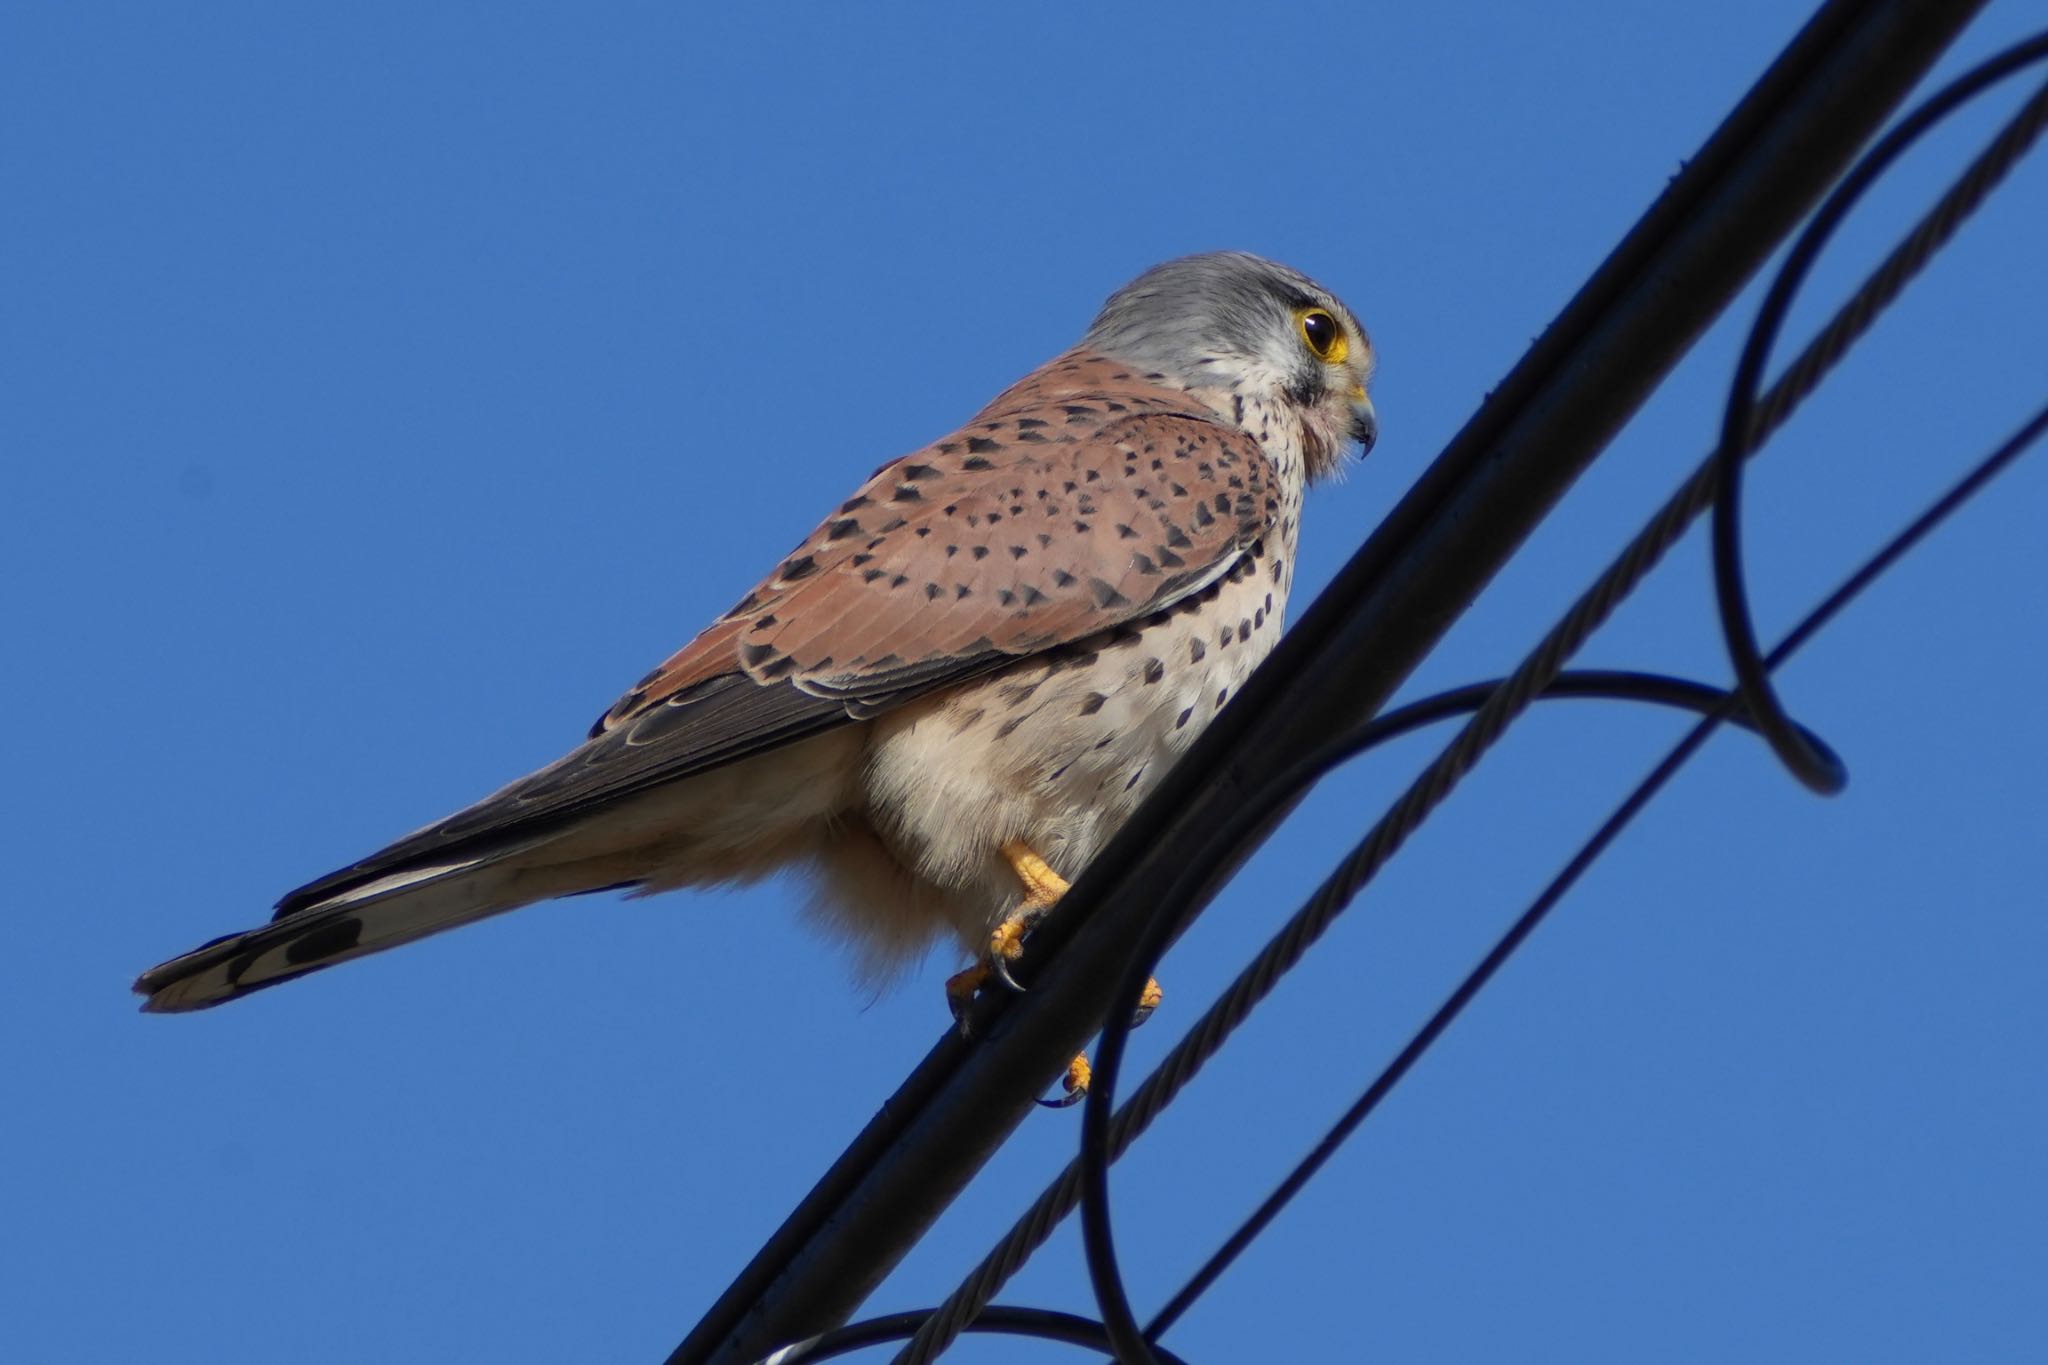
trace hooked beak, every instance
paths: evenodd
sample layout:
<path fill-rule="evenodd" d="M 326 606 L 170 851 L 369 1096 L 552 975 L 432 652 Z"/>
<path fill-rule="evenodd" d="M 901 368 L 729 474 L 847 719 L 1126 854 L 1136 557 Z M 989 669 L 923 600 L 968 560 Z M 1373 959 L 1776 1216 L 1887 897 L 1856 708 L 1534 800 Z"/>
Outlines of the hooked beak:
<path fill-rule="evenodd" d="M 1362 456 L 1370 453 L 1377 439 L 1378 427 L 1376 411 L 1370 399 L 1361 389 L 1351 403 L 1350 438 L 1360 444 Z"/>

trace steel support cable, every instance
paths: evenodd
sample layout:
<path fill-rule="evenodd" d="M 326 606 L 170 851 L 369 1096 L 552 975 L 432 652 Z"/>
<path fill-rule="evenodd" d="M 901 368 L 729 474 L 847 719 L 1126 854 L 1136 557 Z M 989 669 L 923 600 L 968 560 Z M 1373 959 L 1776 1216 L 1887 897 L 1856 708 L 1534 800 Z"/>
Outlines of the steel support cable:
<path fill-rule="evenodd" d="M 1161 902 L 1160 890 L 1189 862 L 1213 868 L 1213 888 L 1249 849 L 1218 847 L 1211 838 L 1246 791 L 1390 697 L 1441 635 L 1813 203 L 1976 12 L 1982 0 L 1825 0 L 1351 559 L 1081 878 L 1034 946 L 1030 996 L 978 1010 L 975 1043 L 944 1036 L 709 1307 L 670 1357 L 674 1365 L 738 1365 L 842 1323 L 983 1166 L 1108 1008 L 1126 949 Z"/>
<path fill-rule="evenodd" d="M 1250 1216 L 1145 1325 L 1144 1334 L 1154 1353 L 1161 1351 L 1156 1342 L 1274 1218 L 1369 1115 L 1522 944 L 1591 865 L 1719 726 L 1731 722 L 1753 730 L 1761 728 L 1740 710 L 1740 692 L 1730 691 L 1666 754 L 1501 937 L 1345 1113 Z M 2048 432 L 2048 408 L 2042 410 L 2022 429 L 1984 460 L 1864 564 L 1794 628 L 1763 660 L 1767 671 L 1779 667 L 1888 569 Z M 1810 744 L 1818 741 L 1802 728 L 1802 737 Z"/>
<path fill-rule="evenodd" d="M 1342 906 L 1336 892 L 1375 869 L 1413 829 L 1402 825 L 1435 805 L 1470 765 L 1563 661 L 1710 503 L 1717 475 L 1711 461 L 1696 472 L 1574 608 L 1502 690 L 1358 848 L 1318 894 L 1190 1031 L 1118 1115 L 1105 1143 L 1093 1145 L 1114 1160 L 1216 1049 L 1222 1038 L 1324 930 Z M 1080 1186 L 1078 1160 L 1056 1180 L 950 1298 L 898 1359 L 905 1362 L 930 1361 L 1074 1206 Z M 1892 271 L 1887 267 L 1858 291 L 1757 406 L 1747 446 L 1752 451 L 1777 428 L 1919 267 Z M 1106 1114 L 1106 1079 L 1112 1081 L 1122 1032 L 1113 1021 L 1098 1055 L 1095 1092 L 1083 1117 Z M 1956 220 L 1940 225 L 1950 195 L 1893 256 L 1899 258 L 1922 232 L 1945 241 Z M 1120 985 L 1112 1001 L 1131 997 Z M 1177 925 L 1155 933 L 1163 942 Z"/>
<path fill-rule="evenodd" d="M 1183 1072 L 1158 1107 L 1195 1073 L 1476 762 L 1677 539 L 1717 492 L 1740 490 L 1727 472 L 1760 448 L 1969 217 L 2048 127 L 2048 84 L 2017 111 L 1759 402 L 1762 362 L 1818 252 L 1870 185 L 1910 147 L 1949 114 L 1993 85 L 2048 55 L 2048 33 L 1994 55 L 1929 98 L 1872 147 L 1825 200 L 1789 254 L 1754 324 L 1736 374 L 1720 447 L 1488 702 L 1154 1072 L 1153 1080 Z M 1084 1247 L 1103 1322 L 1126 1365 L 1153 1360 L 1122 1286 L 1108 1210 L 1107 1167 L 1113 1159 L 1109 1116 L 1130 1022 L 1113 1014 L 1105 1026 L 1083 1119 L 1079 1164 Z M 1781 757 L 1791 748 L 1814 775 L 1845 772 L 1837 755 L 1814 743 L 1780 711 L 1774 737 L 1767 716 L 1756 720 Z M 1176 926 L 1160 923 L 1141 937 L 1114 999 L 1134 999 L 1171 940 Z M 1728 573 L 1733 532 L 1713 540 L 1723 622 L 1749 623 L 1738 572 Z M 1716 530 L 1733 525 L 1740 505 L 1728 497 L 1717 504 Z"/>
<path fill-rule="evenodd" d="M 1941 120 L 1992 85 L 2048 54 L 2048 34 L 2000 52 L 1946 86 L 1908 115 L 1861 157 L 1813 216 L 1784 263 L 1754 324 L 1735 378 L 1721 445 L 1647 530 L 1657 533 L 1673 507 L 1698 485 L 1708 500 L 1732 486 L 1728 471 L 1762 446 L 2005 177 L 2048 125 L 2048 85 L 2024 103 L 1758 403 L 1762 362 L 1820 248 L 1877 177 Z M 1558 670 L 1680 537 L 1700 509 L 1693 509 L 1653 538 L 1639 537 L 1354 850 L 1267 950 L 1300 940 L 1283 966 L 1276 952 L 1268 975 L 1258 976 L 1262 955 L 1176 1049 L 1153 1074 L 1184 1068 L 1183 1085 L 1454 787 Z M 1083 1123 L 1080 1156 L 1084 1250 L 1104 1323 L 1125 1365 L 1140 1365 L 1153 1358 L 1128 1302 L 1114 1254 L 1107 1190 L 1109 1115 L 1129 1025 L 1114 1015 L 1105 1027 Z M 1792 748 L 1814 776 L 1845 772 L 1838 757 L 1810 743 L 1780 711 L 1774 738 L 1768 717 L 1756 717 L 1781 758 Z M 1144 934 L 1114 998 L 1133 999 L 1171 939 L 1171 925 Z M 1727 569 L 1733 540 L 1717 533 L 1713 542 L 1723 621 L 1749 622 L 1746 607 L 1732 613 L 1726 585 L 1741 576 Z M 1719 501 L 1715 529 L 1734 525 L 1739 504 Z M 1213 1027 L 1214 1044 L 1199 1054 L 1187 1045 Z M 1228 1008 L 1245 985 L 1241 1006 Z"/>
<path fill-rule="evenodd" d="M 1232 835 L 1248 833 L 1290 797 L 1375 747 L 1453 717 L 1476 711 L 1504 680 L 1496 679 L 1458 687 L 1409 703 L 1356 727 L 1301 763 L 1244 812 Z M 1666 675 L 1626 670 L 1574 670 L 1559 674 L 1540 700 L 1597 700 L 1644 703 L 1710 717 L 1728 709 L 1733 694 L 1706 684 Z M 863 1320 L 776 1352 L 760 1365 L 790 1365 L 829 1358 L 884 1341 L 911 1337 L 935 1309 L 891 1313 Z M 992 1305 L 984 1309 L 965 1330 L 1032 1335 L 1107 1351 L 1110 1341 L 1100 1321 L 1060 1314 L 1057 1331 L 1036 1331 L 1027 1315 L 1048 1311 Z M 1155 1345 L 1153 1350 L 1164 1363 L 1178 1360 Z M 1810 734 L 1804 738 L 1825 752 L 1825 742 Z M 1737 715 L 1734 723 L 1747 727 L 1747 720 Z"/>

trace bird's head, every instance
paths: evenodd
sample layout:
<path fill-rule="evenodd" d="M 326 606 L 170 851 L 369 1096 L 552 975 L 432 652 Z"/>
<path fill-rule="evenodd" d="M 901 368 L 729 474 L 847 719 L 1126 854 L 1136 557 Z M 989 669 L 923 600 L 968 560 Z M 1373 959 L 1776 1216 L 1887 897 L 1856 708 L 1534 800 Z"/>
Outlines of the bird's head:
<path fill-rule="evenodd" d="M 1185 257 L 1156 266 L 1110 296 L 1081 344 L 1204 396 L 1227 415 L 1235 410 L 1230 398 L 1242 396 L 1255 415 L 1245 422 L 1255 432 L 1257 411 L 1297 421 L 1307 475 L 1315 479 L 1337 471 L 1347 441 L 1369 451 L 1377 436 L 1377 418 L 1368 393 L 1375 358 L 1371 343 L 1350 308 L 1323 287 L 1290 267 L 1244 252 L 1220 252 Z"/>

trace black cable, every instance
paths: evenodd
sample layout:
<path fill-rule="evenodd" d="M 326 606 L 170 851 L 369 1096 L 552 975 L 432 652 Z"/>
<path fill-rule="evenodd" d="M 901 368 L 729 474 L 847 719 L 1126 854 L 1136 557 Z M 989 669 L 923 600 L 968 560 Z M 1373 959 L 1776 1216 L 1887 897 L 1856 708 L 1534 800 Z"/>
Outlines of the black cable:
<path fill-rule="evenodd" d="M 1467 685 L 1414 701 L 1358 726 L 1322 748 L 1265 788 L 1235 819 L 1224 837 L 1234 839 L 1250 833 L 1277 809 L 1340 766 L 1379 745 L 1481 706 L 1502 680 Z M 1544 693 L 1544 700 L 1591 700 L 1632 701 L 1708 715 L 1726 707 L 1731 694 L 1704 684 L 1667 675 L 1621 670 L 1577 670 L 1561 674 Z M 827 1358 L 881 1342 L 910 1337 L 937 1310 L 916 1310 L 871 1319 L 839 1329 L 768 1357 L 761 1365 L 790 1365 Z M 1061 1314 L 1057 1315 L 1075 1335 L 1025 1332 L 1110 1351 L 1107 1329 L 1098 1321 Z M 1045 1310 L 990 1306 L 981 1310 L 966 1327 L 967 1331 L 1023 1331 L 1018 1314 L 1037 1314 Z M 1167 1363 L 1179 1360 L 1155 1345 L 1154 1358 Z M 1816 735 L 1805 738 L 1824 752 L 1831 752 Z"/>
<path fill-rule="evenodd" d="M 1712 521 L 1712 550 L 1715 590 L 1724 639 L 1744 701 L 1783 764 L 1803 783 L 1822 796 L 1838 793 L 1846 783 L 1846 770 L 1805 745 L 1793 728 L 1763 668 L 1745 588 L 1740 546 L 1741 465 L 1758 411 L 1758 391 L 1769 355 L 1793 303 L 1820 253 L 1865 192 L 1917 141 L 1956 110 L 2006 78 L 2048 57 L 2048 32 L 2005 50 L 1956 80 L 1911 112 L 1860 160 L 1817 211 L 1792 248 L 1763 303 L 1740 358 L 1725 411 L 1716 463 L 1717 484 Z M 1880 309 L 1990 192 L 2048 125 L 2048 85 L 2042 86 L 1967 171 L 1943 209 L 1883 264 L 1876 278 L 1887 282 L 1889 292 L 1874 292 L 1868 306 Z"/>
<path fill-rule="evenodd" d="M 1323 1138 L 1143 1329 L 1156 1353 L 1156 1341 L 1263 1230 L 1396 1085 L 1585 872 L 1720 724 L 1730 721 L 1760 731 L 1752 719 L 1737 712 L 1741 694 L 1731 691 L 1659 762 L 1503 935 Z M 2015 460 L 2048 429 L 2048 408 L 2044 408 L 2030 423 L 1974 469 L 1815 608 L 1763 661 L 1768 671 L 1781 665 L 1889 567 Z M 1834 757 L 1801 727 L 1801 739 Z"/>
<path fill-rule="evenodd" d="M 1123 1145 L 1112 1152 L 1107 1117 L 1133 1019 L 1120 1012 L 1102 1031 L 1083 1115 L 1077 1183 L 1084 1250 L 1106 1330 L 1116 1338 L 1119 1312 L 1132 1333 L 1139 1331 L 1123 1287 L 1108 1212 L 1108 1167 Z M 1497 679 L 1465 686 L 1419 700 L 1374 719 L 1312 753 L 1245 801 L 1222 837 L 1231 840 L 1251 833 L 1332 771 L 1376 745 L 1446 719 L 1479 711 L 1509 680 Z M 1541 700 L 1576 698 L 1650 703 L 1715 717 L 1730 710 L 1738 695 L 1685 679 L 1629 671 L 1589 670 L 1560 673 L 1541 694 Z M 1123 1341 L 1115 1355 L 1123 1362 L 1157 1359 L 1153 1341 L 1311 1177 L 1377 1101 L 1376 1095 L 1357 1118 L 1304 1161 L 1254 1218 L 1257 1226 L 1243 1229 L 1203 1268 L 1211 1273 L 1175 1297 L 1172 1314 L 1143 1329 L 1141 1340 L 1155 1355 L 1138 1355 Z M 1159 919 L 1135 949 L 1133 961 L 1146 964 L 1142 977 L 1132 967 L 1117 998 L 1133 1001 L 1172 941 L 1171 923 Z M 1819 752 L 1833 757 L 1833 750 L 1817 736 L 1803 730 L 1801 738 Z M 1748 729 L 1747 717 L 1731 717 Z"/>
<path fill-rule="evenodd" d="M 1760 448 L 1996 185 L 2048 124 L 2048 88 L 2019 111 L 1795 361 L 1763 400 L 1741 403 L 1743 420 L 1709 460 L 1469 722 L 1159 1066 L 1151 1079 L 1164 1081 L 1165 1094 L 1137 1113 L 1149 1120 L 1264 997 L 1523 709 L 1728 481 L 1727 468 Z M 1142 1365 L 1153 1357 L 1130 1307 L 1116 1260 L 1107 1199 L 1111 1106 L 1130 1024 L 1120 1010 L 1106 1022 L 1083 1115 L 1078 1187 L 1086 1259 L 1102 1316 L 1124 1365 Z M 1936 121 L 2001 78 L 2048 54 L 2048 35 L 2041 35 L 1992 57 L 1927 100 L 1858 162 L 1817 211 L 1814 223 L 1823 229 L 1806 253 L 1789 256 L 1779 279 L 1796 269 L 1795 287 L 1833 226 L 1882 170 Z M 1136 948 L 1113 1000 L 1133 1000 L 1181 925 L 1155 922 Z M 1811 745 L 1780 712 L 1777 749 L 1795 742 L 1815 774 L 1841 773 L 1841 760 Z M 1775 283 L 1767 298 L 1786 300 L 1778 313 L 1761 315 L 1752 330 L 1779 325 L 1790 296 Z M 1736 387 L 1756 385 L 1756 371 L 1738 367 Z M 1717 579 L 1730 559 L 1716 557 Z M 1763 353 L 1752 341 L 1744 355 Z"/>
<path fill-rule="evenodd" d="M 1262 787 L 1218 833 L 1217 842 L 1226 843 L 1249 836 L 1333 770 L 1385 742 L 1455 716 L 1475 713 L 1507 679 L 1497 678 L 1436 693 L 1355 725 L 1353 729 L 1317 748 Z M 1646 703 L 1705 714 L 1718 707 L 1728 694 L 1707 684 L 1670 675 L 1628 670 L 1572 670 L 1559 674 L 1541 693 L 1540 700 L 1584 699 Z M 1168 885 L 1170 897 L 1190 891 L 1189 883 L 1207 871 L 1191 867 Z M 1819 737 L 1803 731 L 1806 742 L 1831 756 L 1833 752 Z M 1045 1107 L 1066 1108 L 1069 1101 L 1040 1100 Z M 1753 729 L 1739 717 L 1736 723 Z"/>
<path fill-rule="evenodd" d="M 975 1333 L 1022 1336 L 1081 1347 L 1095 1353 L 1110 1351 L 1108 1335 L 1100 1322 L 1073 1314 L 1020 1306 L 990 1305 L 964 1330 Z M 763 1360 L 759 1365 L 801 1365 L 840 1357 L 873 1345 L 910 1338 L 936 1309 L 920 1309 L 884 1315 L 843 1326 L 795 1345 L 784 1347 Z M 1165 1365 L 1187 1365 L 1180 1357 L 1157 1347 L 1157 1358 Z"/>
<path fill-rule="evenodd" d="M 1081 1197 L 1082 1167 L 1092 1153 L 1106 1165 L 1142 1133 L 1236 1026 L 1319 937 L 1361 887 L 1558 671 L 1566 659 L 1710 503 L 1720 474 L 1711 460 L 1690 478 L 1449 746 L 1175 1048 L 1110 1122 L 1107 1100 L 1124 1031 L 1121 1018 L 1110 1021 L 1097 1062 L 1095 1088 L 1083 1117 L 1084 1153 L 1053 1182 L 921 1329 L 898 1361 L 926 1362 L 943 1349 Z M 2000 170 L 1974 185 L 1959 182 L 1888 261 L 1904 263 L 1866 281 L 1766 395 L 1748 424 L 1747 448 L 1754 451 L 1783 421 L 1961 221 L 1956 204 L 1975 205 Z M 1104 1302 L 1104 1324 L 1118 1339 L 1119 1353 L 1134 1362 L 1152 1358 L 1124 1303 L 1121 1318 Z M 1114 999 L 1134 998 L 1146 972 Z M 1162 943 L 1179 930 L 1176 924 L 1159 932 Z"/>

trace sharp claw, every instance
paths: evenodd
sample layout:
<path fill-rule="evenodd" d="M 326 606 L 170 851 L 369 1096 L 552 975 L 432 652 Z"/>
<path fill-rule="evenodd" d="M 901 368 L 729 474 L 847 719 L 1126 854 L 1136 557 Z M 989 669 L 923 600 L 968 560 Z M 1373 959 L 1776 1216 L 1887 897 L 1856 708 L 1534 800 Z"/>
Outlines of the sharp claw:
<path fill-rule="evenodd" d="M 964 1038 L 973 1036 L 970 1019 L 973 1002 L 977 992 L 986 981 L 988 970 L 985 965 L 976 965 L 956 974 L 945 982 L 945 996 L 959 1035 Z"/>
<path fill-rule="evenodd" d="M 1075 1057 L 1070 1064 L 1064 1081 L 1065 1091 L 1062 1097 L 1053 1100 L 1041 1099 L 1037 1101 L 1040 1106 L 1055 1109 L 1062 1109 L 1073 1105 L 1086 1098 L 1092 1078 L 1092 1069 L 1085 1053 Z"/>
<path fill-rule="evenodd" d="M 1039 1104 L 1048 1109 L 1065 1109 L 1087 1099 L 1087 1085 L 1096 1078 L 1096 1071 L 1087 1062 L 1087 1054 L 1083 1053 L 1067 1063 L 1067 1092 L 1058 1099 L 1040 1099 Z"/>
<path fill-rule="evenodd" d="M 1134 1029 L 1145 1023 L 1163 1001 L 1163 993 L 1155 979 L 1148 979 L 1145 987 L 1141 993 L 1139 1002 L 1133 1013 L 1130 1027 Z"/>
<path fill-rule="evenodd" d="M 1008 958 L 999 955 L 990 958 L 989 967 L 991 974 L 1013 992 L 1026 993 L 1027 988 L 1017 981 L 1011 972 Z"/>

